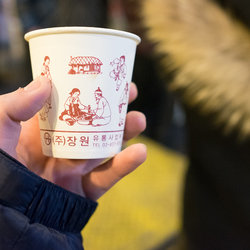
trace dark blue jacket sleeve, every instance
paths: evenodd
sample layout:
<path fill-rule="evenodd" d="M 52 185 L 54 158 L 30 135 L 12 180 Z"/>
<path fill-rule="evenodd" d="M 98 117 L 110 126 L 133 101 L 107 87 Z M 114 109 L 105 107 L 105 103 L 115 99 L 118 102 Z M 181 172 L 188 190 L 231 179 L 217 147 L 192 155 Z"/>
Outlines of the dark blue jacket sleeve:
<path fill-rule="evenodd" d="M 48 181 L 43 179 L 30 171 L 20 163 L 1 150 L 0 151 L 0 248 L 6 250 L 24 250 L 29 249 L 42 250 L 46 249 L 57 250 L 64 250 L 68 249 L 73 250 L 83 249 L 82 244 L 81 231 L 95 210 L 97 203 L 66 190 Z"/>

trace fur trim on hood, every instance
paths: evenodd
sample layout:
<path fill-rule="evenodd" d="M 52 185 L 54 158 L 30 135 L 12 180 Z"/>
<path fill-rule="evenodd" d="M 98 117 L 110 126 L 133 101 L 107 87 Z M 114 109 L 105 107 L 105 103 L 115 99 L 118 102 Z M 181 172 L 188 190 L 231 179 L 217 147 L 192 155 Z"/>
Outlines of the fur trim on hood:
<path fill-rule="evenodd" d="M 142 0 L 142 14 L 144 25 L 148 30 L 148 36 L 156 45 L 156 51 L 162 55 L 163 53 L 163 64 L 166 71 L 175 71 L 174 80 L 169 85 L 169 89 L 173 91 L 181 91 L 183 102 L 200 108 L 202 114 L 216 114 L 216 123 L 224 126 L 226 132 L 230 132 L 236 129 L 242 137 L 250 136 L 250 31 L 225 11 L 212 1 L 204 0 Z"/>

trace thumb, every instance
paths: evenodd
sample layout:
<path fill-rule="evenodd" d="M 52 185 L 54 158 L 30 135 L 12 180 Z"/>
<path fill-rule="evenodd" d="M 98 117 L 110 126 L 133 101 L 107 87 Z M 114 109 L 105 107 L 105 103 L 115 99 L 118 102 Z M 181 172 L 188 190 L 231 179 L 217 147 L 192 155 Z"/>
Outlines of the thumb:
<path fill-rule="evenodd" d="M 8 116 L 8 117 L 14 121 L 26 121 L 32 117 L 42 108 L 49 96 L 51 91 L 51 87 L 50 80 L 44 76 L 40 76 L 33 81 L 24 88 L 21 88 L 16 91 L 0 97 L 0 103 L 2 108 L 3 106 L 3 110 Z"/>
<path fill-rule="evenodd" d="M 41 76 L 37 78 L 24 88 L 21 88 L 11 93 L 0 96 L 0 108 L 1 106 L 0 115 L 0 148 L 7 152 L 12 156 L 16 158 L 15 148 L 16 148 L 19 139 L 21 128 L 20 122 L 25 121 L 29 119 L 35 115 L 43 106 L 49 96 L 51 91 L 51 87 L 50 80 L 45 77 Z"/>

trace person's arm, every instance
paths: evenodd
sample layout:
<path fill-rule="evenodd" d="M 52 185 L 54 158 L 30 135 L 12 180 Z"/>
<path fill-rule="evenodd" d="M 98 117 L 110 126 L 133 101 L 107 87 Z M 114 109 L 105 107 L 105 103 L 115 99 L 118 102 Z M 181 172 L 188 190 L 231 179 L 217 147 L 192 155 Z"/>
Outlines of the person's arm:
<path fill-rule="evenodd" d="M 70 192 L 42 178 L 30 171 L 23 165 L 5 152 L 0 149 L 0 241 L 1 249 L 9 250 L 10 249 L 20 249 L 25 250 L 34 249 L 38 250 L 51 249 L 55 250 L 78 249 L 83 249 L 80 232 L 96 209 L 97 203 L 91 200 Z"/>
<path fill-rule="evenodd" d="M 18 246 L 17 249 L 81 249 L 81 239 L 79 233 L 94 211 L 97 205 L 95 201 L 118 181 L 138 167 L 146 158 L 146 147 L 140 143 L 128 147 L 111 159 L 104 163 L 100 159 L 94 160 L 70 160 L 45 157 L 42 153 L 39 135 L 38 117 L 34 116 L 43 106 L 50 94 L 51 89 L 49 80 L 45 77 L 40 76 L 26 87 L 5 95 L 0 96 L 0 146 L 1 150 L 0 155 L 0 244 L 6 250 L 10 249 L 14 246 Z M 130 112 L 127 116 L 127 122 L 124 135 L 124 140 L 128 140 L 142 132 L 145 127 L 145 116 L 138 112 Z M 136 97 L 136 87 L 132 83 L 130 101 Z M 73 248 L 72 244 L 76 244 L 79 248 Z"/>

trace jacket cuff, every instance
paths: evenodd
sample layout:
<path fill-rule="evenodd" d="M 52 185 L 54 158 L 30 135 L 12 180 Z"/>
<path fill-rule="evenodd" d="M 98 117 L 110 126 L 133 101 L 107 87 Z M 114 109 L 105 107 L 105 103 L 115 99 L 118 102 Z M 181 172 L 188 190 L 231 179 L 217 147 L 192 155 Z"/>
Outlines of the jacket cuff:
<path fill-rule="evenodd" d="M 82 230 L 97 207 L 97 203 L 67 190 L 44 179 L 30 171 L 22 164 L 0 149 L 0 204 L 13 208 L 26 216 L 30 219 L 30 223 L 39 223 L 43 225 L 63 232 L 78 233 Z"/>

